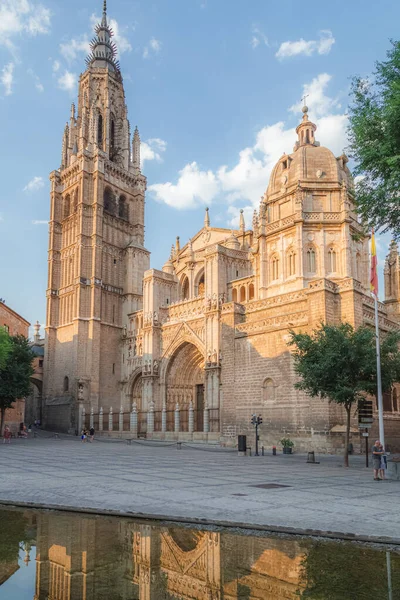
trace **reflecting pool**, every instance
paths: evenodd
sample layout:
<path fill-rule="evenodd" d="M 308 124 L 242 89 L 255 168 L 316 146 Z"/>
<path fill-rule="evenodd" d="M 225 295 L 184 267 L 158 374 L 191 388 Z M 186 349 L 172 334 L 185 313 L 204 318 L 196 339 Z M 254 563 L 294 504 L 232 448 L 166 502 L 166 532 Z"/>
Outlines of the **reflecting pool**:
<path fill-rule="evenodd" d="M 0 510 L 0 600 L 190 600 L 287 600 L 302 598 L 321 600 L 400 600 L 400 550 L 358 544 L 227 530 L 192 528 L 182 526 L 123 518 L 96 516 L 50 511 L 16 510 Z"/>

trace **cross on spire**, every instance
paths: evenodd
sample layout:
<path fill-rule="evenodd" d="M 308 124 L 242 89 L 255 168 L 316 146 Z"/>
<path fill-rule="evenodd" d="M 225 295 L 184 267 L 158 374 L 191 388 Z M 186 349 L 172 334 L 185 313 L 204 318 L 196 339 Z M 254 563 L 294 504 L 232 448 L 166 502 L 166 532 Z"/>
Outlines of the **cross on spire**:
<path fill-rule="evenodd" d="M 303 106 L 307 105 L 306 104 L 306 98 L 309 97 L 309 94 L 305 94 L 301 99 L 303 103 Z"/>

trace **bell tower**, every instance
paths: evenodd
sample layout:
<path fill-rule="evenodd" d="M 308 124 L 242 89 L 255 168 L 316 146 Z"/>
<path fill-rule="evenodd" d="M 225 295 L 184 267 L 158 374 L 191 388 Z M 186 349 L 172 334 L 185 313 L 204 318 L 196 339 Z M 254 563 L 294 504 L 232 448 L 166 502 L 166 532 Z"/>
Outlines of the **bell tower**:
<path fill-rule="evenodd" d="M 149 253 L 144 247 L 144 214 L 146 179 L 140 171 L 140 138 L 137 128 L 131 140 L 123 82 L 112 32 L 107 19 L 107 8 L 104 0 L 102 21 L 96 26 L 86 70 L 80 77 L 77 111 L 72 104 L 69 122 L 65 126 L 62 143 L 61 167 L 50 174 L 51 190 L 47 304 L 45 389 L 45 419 L 47 426 L 75 430 L 78 426 L 79 404 L 96 412 L 101 406 L 104 410 L 120 401 L 121 337 L 127 314 L 142 307 L 142 282 L 144 271 L 149 268 Z"/>

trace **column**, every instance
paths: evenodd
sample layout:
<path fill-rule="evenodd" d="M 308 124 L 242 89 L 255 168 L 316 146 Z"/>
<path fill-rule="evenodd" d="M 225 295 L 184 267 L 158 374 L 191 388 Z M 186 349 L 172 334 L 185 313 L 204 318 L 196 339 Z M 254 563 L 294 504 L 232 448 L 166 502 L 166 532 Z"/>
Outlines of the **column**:
<path fill-rule="evenodd" d="M 137 413 L 137 404 L 135 401 L 132 406 L 132 409 L 130 417 L 130 430 L 134 437 L 137 437 L 138 416 Z"/>
<path fill-rule="evenodd" d="M 162 433 L 165 433 L 167 430 L 167 414 L 166 403 L 164 399 L 162 409 Z"/>
<path fill-rule="evenodd" d="M 109 424 L 108 430 L 111 431 L 113 430 L 113 416 L 112 407 L 110 407 L 109 411 L 109 415 L 108 417 L 109 421 L 108 426 Z"/>
<path fill-rule="evenodd" d="M 101 406 L 99 413 L 99 431 L 103 431 L 103 409 Z"/>
<path fill-rule="evenodd" d="M 94 426 L 94 411 L 93 407 L 91 407 L 90 414 L 90 428 L 93 428 Z"/>
<path fill-rule="evenodd" d="M 190 434 L 193 434 L 194 428 L 194 414 L 193 403 L 191 400 L 189 405 L 188 424 L 188 430 Z"/>
<path fill-rule="evenodd" d="M 122 432 L 123 430 L 123 407 L 122 404 L 120 408 L 119 419 L 119 432 Z"/>
<path fill-rule="evenodd" d="M 153 434 L 154 430 L 154 402 L 151 400 L 149 404 L 149 408 L 147 414 L 147 433 L 149 434 Z"/>
<path fill-rule="evenodd" d="M 180 427 L 180 412 L 179 403 L 176 403 L 175 412 L 175 433 L 179 433 Z"/>

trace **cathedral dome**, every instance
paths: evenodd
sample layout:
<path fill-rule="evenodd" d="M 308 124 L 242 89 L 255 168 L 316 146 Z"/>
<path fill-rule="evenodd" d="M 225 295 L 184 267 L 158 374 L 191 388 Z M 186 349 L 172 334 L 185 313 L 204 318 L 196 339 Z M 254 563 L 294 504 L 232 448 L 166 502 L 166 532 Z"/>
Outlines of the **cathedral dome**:
<path fill-rule="evenodd" d="M 174 267 L 170 257 L 163 266 L 162 269 L 162 271 L 167 273 L 172 274 L 174 273 Z"/>
<path fill-rule="evenodd" d="M 319 145 L 314 136 L 317 126 L 308 119 L 308 108 L 303 106 L 303 120 L 296 129 L 298 140 L 295 145 L 293 153 L 289 155 L 283 154 L 272 171 L 267 191 L 267 199 L 283 194 L 286 189 L 297 185 L 299 181 L 317 183 L 340 183 L 345 182 L 349 188 L 353 186 L 351 174 L 346 164 L 348 159 L 345 155 L 336 158 L 332 151 L 325 147 Z"/>
<path fill-rule="evenodd" d="M 240 244 L 238 240 L 235 236 L 233 232 L 234 231 L 231 231 L 231 235 L 227 239 L 224 245 L 228 248 L 232 249 L 236 249 L 236 250 L 240 249 Z"/>

